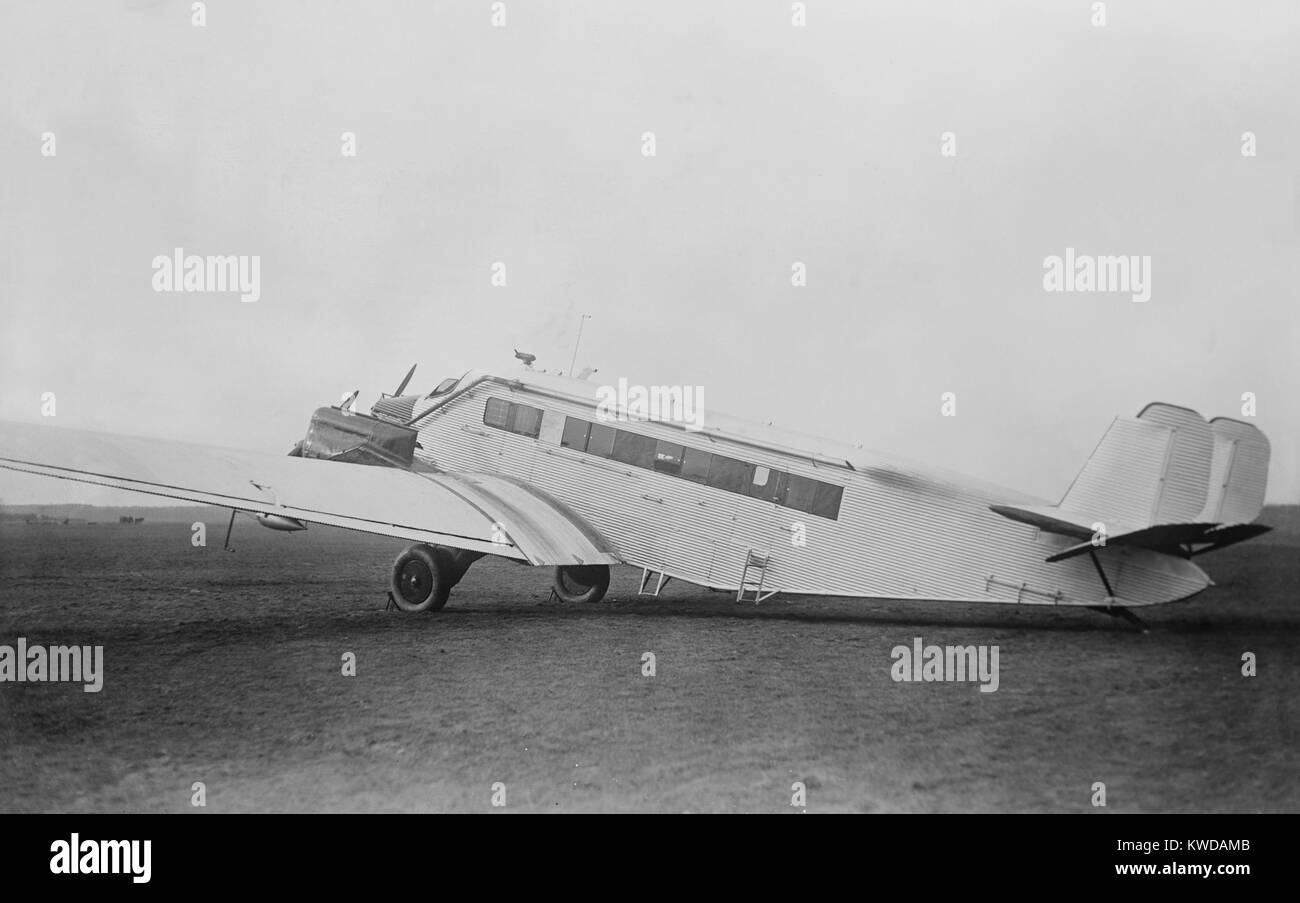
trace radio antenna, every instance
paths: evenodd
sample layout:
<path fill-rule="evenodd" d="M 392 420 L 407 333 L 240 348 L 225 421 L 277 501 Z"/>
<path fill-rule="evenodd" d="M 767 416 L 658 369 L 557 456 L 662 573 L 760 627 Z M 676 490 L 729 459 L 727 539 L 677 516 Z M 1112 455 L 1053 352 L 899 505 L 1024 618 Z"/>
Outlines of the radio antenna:
<path fill-rule="evenodd" d="M 573 375 L 573 370 L 576 363 L 576 359 L 580 345 L 583 328 L 585 320 L 591 318 L 591 315 L 580 315 L 580 323 L 570 368 L 569 375 L 571 378 Z"/>

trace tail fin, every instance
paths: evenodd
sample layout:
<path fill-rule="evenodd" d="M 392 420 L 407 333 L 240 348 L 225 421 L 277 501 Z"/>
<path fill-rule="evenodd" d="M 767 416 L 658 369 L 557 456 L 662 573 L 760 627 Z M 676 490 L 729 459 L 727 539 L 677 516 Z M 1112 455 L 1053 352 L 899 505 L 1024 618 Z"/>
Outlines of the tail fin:
<path fill-rule="evenodd" d="M 1263 433 L 1252 425 L 1220 416 L 1210 421 L 1215 443 L 1211 473 L 1205 506 L 1199 519 L 1207 522 L 1231 524 L 1252 522 L 1259 515 L 1264 502 L 1271 445 Z"/>
<path fill-rule="evenodd" d="M 1058 505 L 1045 507 L 991 506 L 1003 516 L 1063 535 L 1082 538 L 1102 532 L 1110 542 L 1194 554 L 1252 537 L 1269 528 L 1246 526 L 1259 515 L 1265 496 L 1270 449 L 1267 438 L 1254 426 L 1222 417 L 1208 423 L 1193 409 L 1152 402 L 1134 418 L 1116 418 Z M 1092 541 L 1060 551 L 1047 560 L 1059 560 L 1088 551 Z"/>
<path fill-rule="evenodd" d="M 1136 418 L 1117 418 L 1060 502 L 1059 507 L 1137 529 L 1155 525 L 1197 522 L 1206 506 L 1215 449 L 1214 433 L 1201 415 L 1191 409 L 1160 403 L 1148 404 Z"/>

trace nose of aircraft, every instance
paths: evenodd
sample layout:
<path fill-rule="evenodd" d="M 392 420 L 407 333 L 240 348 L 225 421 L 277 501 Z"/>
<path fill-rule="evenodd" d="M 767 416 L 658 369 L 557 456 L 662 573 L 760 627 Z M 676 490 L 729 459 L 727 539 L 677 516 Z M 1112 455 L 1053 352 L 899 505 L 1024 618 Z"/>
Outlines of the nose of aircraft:
<path fill-rule="evenodd" d="M 409 469 L 414 461 L 414 452 L 417 445 L 417 431 L 393 420 L 362 414 L 352 414 L 335 407 L 321 407 L 313 413 L 305 438 L 296 443 L 288 454 L 292 456 Z"/>

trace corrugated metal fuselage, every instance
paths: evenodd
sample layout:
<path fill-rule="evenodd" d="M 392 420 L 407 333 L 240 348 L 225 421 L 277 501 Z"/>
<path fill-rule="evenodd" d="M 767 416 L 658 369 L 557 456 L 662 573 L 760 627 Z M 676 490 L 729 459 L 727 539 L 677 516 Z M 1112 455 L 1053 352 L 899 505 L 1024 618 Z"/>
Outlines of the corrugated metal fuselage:
<path fill-rule="evenodd" d="M 419 422 L 420 458 L 434 466 L 453 471 L 494 473 L 522 480 L 556 498 L 596 529 L 623 562 L 696 584 L 736 590 L 750 550 L 769 556 L 764 588 L 792 594 L 1060 605 L 1105 605 L 1107 592 L 1090 555 L 1049 564 L 1044 558 L 1078 541 L 1006 519 L 989 510 L 990 503 L 1044 504 L 1042 500 L 861 453 L 850 464 L 836 465 L 716 431 L 692 433 L 672 424 L 648 421 L 619 422 L 619 428 L 845 487 L 837 519 L 825 518 L 560 446 L 564 417 L 597 420 L 592 401 L 537 389 L 523 382 L 487 378 L 446 399 L 417 404 L 416 413 L 438 406 Z M 1205 573 L 1185 559 L 1138 548 L 1109 546 L 1096 550 L 1118 605 L 1139 606 L 1185 599 L 1210 585 Z M 545 411 L 538 439 L 484 425 L 484 405 L 492 397 L 528 404 Z"/>

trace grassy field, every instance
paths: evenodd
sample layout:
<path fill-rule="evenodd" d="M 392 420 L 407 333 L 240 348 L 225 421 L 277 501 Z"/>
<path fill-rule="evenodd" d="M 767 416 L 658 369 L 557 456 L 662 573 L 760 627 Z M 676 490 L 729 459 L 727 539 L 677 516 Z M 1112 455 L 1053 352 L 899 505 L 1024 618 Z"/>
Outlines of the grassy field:
<path fill-rule="evenodd" d="M 607 602 L 586 607 L 548 602 L 550 572 L 488 559 L 475 565 L 442 614 L 406 615 L 384 610 L 389 567 L 404 543 L 323 528 L 296 535 L 274 534 L 240 520 L 231 554 L 220 549 L 225 523 L 210 522 L 207 548 L 193 548 L 188 524 L 0 526 L 0 643 L 104 645 L 103 692 L 84 693 L 79 684 L 0 683 L 0 811 L 492 811 L 492 785 L 506 785 L 506 811 L 791 811 L 792 782 L 805 783 L 808 811 L 1300 811 L 1300 659 L 1300 521 L 1294 509 L 1269 509 L 1277 532 L 1199 560 L 1219 585 L 1186 603 L 1144 610 L 1149 634 L 1093 612 L 828 599 L 772 599 L 758 606 L 674 583 L 659 600 L 635 598 L 638 571 L 618 570 Z M 998 644 L 1001 670 L 999 691 L 981 694 L 973 683 L 894 683 L 890 650 L 919 636 L 927 644 Z M 1106 783 L 1107 810 L 1089 804 L 1096 781 Z M 196 780 L 206 784 L 207 809 L 189 804 Z M 1241 656 L 1257 655 L 1258 676 L 1241 676 Z M 342 656 L 356 655 L 356 677 L 341 675 Z M 642 676 L 643 653 L 656 655 L 656 676 Z"/>

